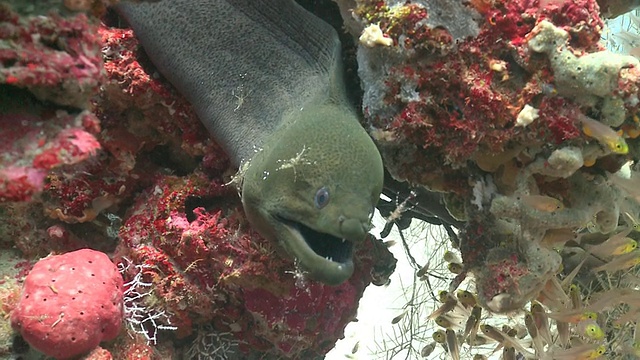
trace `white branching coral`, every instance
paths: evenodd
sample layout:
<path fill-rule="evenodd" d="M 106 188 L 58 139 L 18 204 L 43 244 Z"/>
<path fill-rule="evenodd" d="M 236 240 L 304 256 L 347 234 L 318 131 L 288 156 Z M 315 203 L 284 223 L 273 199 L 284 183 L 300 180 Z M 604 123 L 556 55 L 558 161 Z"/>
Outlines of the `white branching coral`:
<path fill-rule="evenodd" d="M 150 265 L 142 264 L 135 264 L 135 274 L 132 280 L 124 284 L 124 315 L 127 325 L 131 332 L 138 334 L 143 335 L 149 344 L 156 345 L 158 330 L 170 330 L 174 331 L 178 328 L 171 325 L 170 319 L 164 311 L 156 308 L 147 306 L 145 302 L 148 297 L 152 296 L 154 290 L 151 282 L 144 282 L 143 277 L 144 269 L 150 267 Z M 123 261 L 118 264 L 118 268 L 121 274 L 125 275 L 133 264 L 129 259 L 123 257 Z"/>
<path fill-rule="evenodd" d="M 218 332 L 210 325 L 203 325 L 198 330 L 197 336 L 189 348 L 186 353 L 186 358 L 194 360 L 226 360 L 240 358 L 241 354 L 236 351 L 240 341 L 235 340 L 231 332 Z"/>

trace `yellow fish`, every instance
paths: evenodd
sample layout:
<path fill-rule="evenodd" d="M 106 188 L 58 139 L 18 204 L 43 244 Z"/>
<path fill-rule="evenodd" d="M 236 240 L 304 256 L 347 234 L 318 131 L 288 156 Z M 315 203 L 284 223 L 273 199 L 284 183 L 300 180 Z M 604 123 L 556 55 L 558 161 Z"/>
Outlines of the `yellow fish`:
<path fill-rule="evenodd" d="M 581 321 L 586 320 L 596 320 L 598 315 L 594 312 L 587 311 L 585 312 L 580 309 L 576 310 L 572 310 L 557 312 L 552 312 L 548 313 L 548 317 L 558 321 L 562 321 L 564 322 L 577 324 Z"/>
<path fill-rule="evenodd" d="M 446 303 L 449 298 L 449 292 L 445 290 L 440 290 L 438 294 L 438 300 L 442 303 Z"/>
<path fill-rule="evenodd" d="M 628 253 L 617 256 L 607 263 L 603 265 L 596 268 L 592 269 L 592 272 L 596 272 L 603 271 L 613 272 L 621 270 L 626 270 L 630 268 L 634 267 L 640 264 L 640 250 L 636 249 Z"/>
<path fill-rule="evenodd" d="M 558 211 L 564 209 L 564 204 L 559 200 L 555 198 L 549 196 L 539 195 L 522 195 L 518 197 L 521 202 L 527 206 L 535 209 L 539 211 L 547 212 L 551 212 Z"/>
<path fill-rule="evenodd" d="M 629 150 L 627 143 L 619 134 L 610 127 L 598 121 L 584 115 L 580 115 L 577 119 L 581 122 L 583 133 L 586 135 L 595 139 L 612 152 L 618 154 L 627 154 Z"/>
<path fill-rule="evenodd" d="M 456 294 L 457 297 L 460 303 L 464 305 L 465 308 L 471 308 L 477 305 L 477 299 L 474 294 L 468 291 L 464 290 L 459 290 Z"/>
<path fill-rule="evenodd" d="M 603 339 L 605 335 L 603 331 L 597 323 L 593 320 L 585 320 L 578 323 L 577 328 L 579 333 L 593 340 L 599 340 Z"/>
<path fill-rule="evenodd" d="M 600 358 L 604 354 L 606 350 L 605 346 L 594 344 L 583 344 L 581 345 L 575 346 L 568 349 L 558 349 L 545 354 L 541 360 L 592 360 Z"/>
<path fill-rule="evenodd" d="M 627 237 L 633 228 L 629 226 L 629 228 L 613 235 L 600 244 L 593 246 L 587 246 L 586 249 L 592 254 L 598 257 L 606 257 L 626 254 L 636 249 L 637 247 L 637 242 L 633 239 Z"/>
<path fill-rule="evenodd" d="M 581 290 L 580 289 L 578 285 L 574 284 L 572 284 L 569 289 L 569 293 L 571 300 L 573 309 L 580 309 L 583 307 Z"/>

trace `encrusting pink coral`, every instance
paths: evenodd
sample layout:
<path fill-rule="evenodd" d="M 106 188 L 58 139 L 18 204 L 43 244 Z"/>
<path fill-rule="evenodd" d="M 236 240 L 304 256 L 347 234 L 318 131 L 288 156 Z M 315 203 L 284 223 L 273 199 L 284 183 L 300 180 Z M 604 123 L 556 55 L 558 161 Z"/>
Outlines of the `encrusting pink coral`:
<path fill-rule="evenodd" d="M 121 275 L 116 267 L 104 253 L 88 249 L 84 249 L 60 255 L 53 255 L 39 261 L 26 276 L 19 303 L 10 316 L 12 325 L 30 345 L 48 355 L 60 359 L 69 359 L 93 350 L 100 342 L 114 339 L 119 333 L 121 327 L 123 314 L 123 283 Z"/>

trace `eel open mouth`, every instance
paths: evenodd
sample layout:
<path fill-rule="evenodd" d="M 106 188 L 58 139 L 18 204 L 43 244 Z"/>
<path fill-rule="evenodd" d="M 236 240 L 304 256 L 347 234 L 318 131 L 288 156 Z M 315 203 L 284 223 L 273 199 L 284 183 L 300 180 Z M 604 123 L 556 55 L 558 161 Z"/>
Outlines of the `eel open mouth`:
<path fill-rule="evenodd" d="M 308 247 L 317 255 L 329 261 L 340 263 L 346 263 L 351 261 L 353 250 L 353 242 L 329 234 L 316 231 L 300 223 L 280 218 L 281 222 L 290 227 L 297 230 Z"/>

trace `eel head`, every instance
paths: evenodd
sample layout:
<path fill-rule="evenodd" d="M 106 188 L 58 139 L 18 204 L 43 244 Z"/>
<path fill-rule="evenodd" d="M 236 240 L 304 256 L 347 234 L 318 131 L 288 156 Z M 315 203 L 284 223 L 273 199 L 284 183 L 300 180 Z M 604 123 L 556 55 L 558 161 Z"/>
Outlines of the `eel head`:
<path fill-rule="evenodd" d="M 348 279 L 354 271 L 352 256 L 354 244 L 364 241 L 369 230 L 372 214 L 383 186 L 383 167 L 379 152 L 365 130 L 361 127 L 352 111 L 344 106 L 324 105 L 305 107 L 285 116 L 283 124 L 265 143 L 262 148 L 250 161 L 244 176 L 242 195 L 243 206 L 250 222 L 263 236 L 280 244 L 286 251 L 311 278 L 330 285 L 337 285 Z"/>

